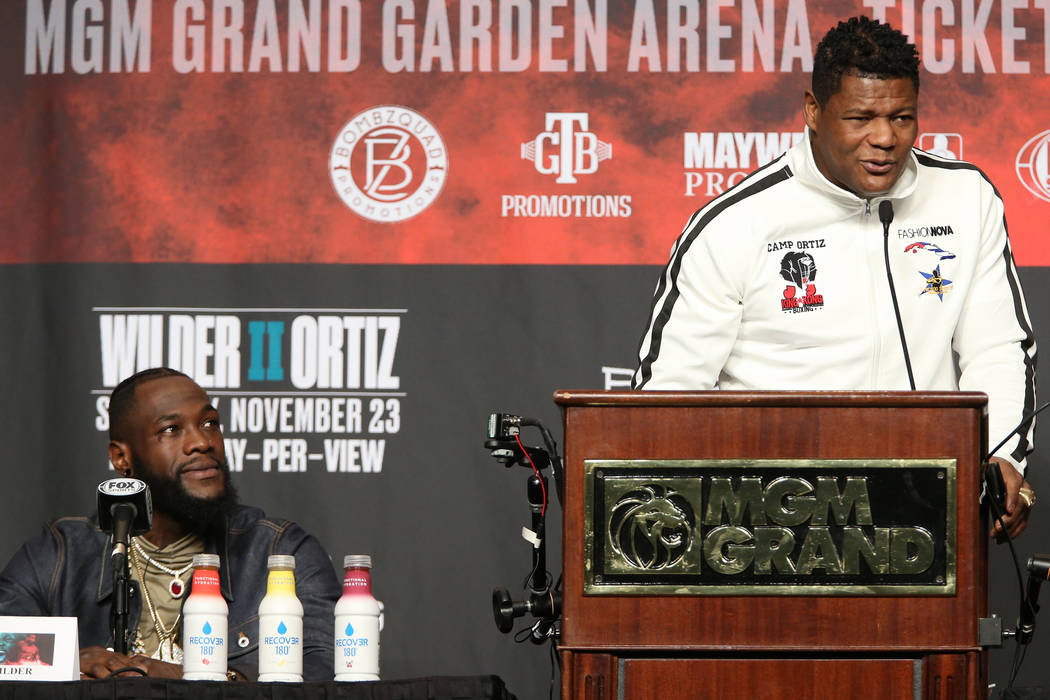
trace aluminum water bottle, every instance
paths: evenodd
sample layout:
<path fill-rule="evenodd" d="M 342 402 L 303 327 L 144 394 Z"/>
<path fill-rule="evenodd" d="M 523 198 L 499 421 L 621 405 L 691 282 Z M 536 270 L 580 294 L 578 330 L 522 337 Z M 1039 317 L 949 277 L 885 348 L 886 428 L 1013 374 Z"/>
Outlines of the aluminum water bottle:
<path fill-rule="evenodd" d="M 288 555 L 270 555 L 268 561 L 267 592 L 259 607 L 259 670 L 258 681 L 263 682 L 302 682 L 303 652 L 303 607 L 295 592 L 295 557 Z"/>
<path fill-rule="evenodd" d="M 183 649 L 183 680 L 227 681 L 227 656 L 228 606 L 221 593 L 219 575 L 220 557 L 216 554 L 196 554 L 191 562 L 194 569 L 191 592 L 182 607 L 183 621 L 182 631 Z"/>
<path fill-rule="evenodd" d="M 334 667 L 336 681 L 375 681 L 379 679 L 380 606 L 371 593 L 371 557 L 367 555 L 346 555 L 344 559 L 345 574 L 343 584 L 343 593 L 335 607 L 335 644 Z"/>

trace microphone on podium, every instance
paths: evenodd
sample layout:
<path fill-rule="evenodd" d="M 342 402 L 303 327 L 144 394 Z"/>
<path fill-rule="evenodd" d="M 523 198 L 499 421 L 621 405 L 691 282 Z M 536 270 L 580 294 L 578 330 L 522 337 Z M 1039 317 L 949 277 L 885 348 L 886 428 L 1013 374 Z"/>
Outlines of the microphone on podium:
<path fill-rule="evenodd" d="M 152 503 L 148 487 L 144 482 L 128 477 L 106 480 L 98 486 L 97 493 L 98 516 L 100 529 L 112 534 L 113 548 L 110 557 L 113 581 L 113 591 L 111 613 L 111 633 L 115 651 L 126 654 L 131 646 L 128 620 L 130 592 L 130 574 L 127 553 L 131 536 L 147 533 L 152 527 Z"/>
<path fill-rule="evenodd" d="M 1035 619 L 1039 609 L 1038 600 L 1041 583 L 1050 579 L 1050 556 L 1043 554 L 1038 554 L 1029 558 L 1027 564 L 1027 570 L 1029 574 L 1024 598 L 1021 602 L 1020 612 L 1017 627 L 1017 639 L 1020 644 L 1028 644 L 1032 639 L 1035 627 Z"/>
<path fill-rule="evenodd" d="M 150 530 L 152 522 L 152 503 L 148 487 L 140 480 L 128 477 L 109 479 L 98 486 L 97 495 L 98 516 L 100 529 L 113 535 L 114 548 L 111 554 L 111 559 L 117 556 L 126 556 L 130 536 L 144 534 Z"/>
<path fill-rule="evenodd" d="M 904 330 L 890 265 L 888 243 L 889 227 L 893 220 L 894 215 L 892 202 L 888 199 L 880 202 L 878 209 L 879 219 L 883 226 L 884 240 L 884 255 L 886 274 L 898 328 L 900 341 L 905 362 L 910 389 L 915 392 L 916 387 Z"/>

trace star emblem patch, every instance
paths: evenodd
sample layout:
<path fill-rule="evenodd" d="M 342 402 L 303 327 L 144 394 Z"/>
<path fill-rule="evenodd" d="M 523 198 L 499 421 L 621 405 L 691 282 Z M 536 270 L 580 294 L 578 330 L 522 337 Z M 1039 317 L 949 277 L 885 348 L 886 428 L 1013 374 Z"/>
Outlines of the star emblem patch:
<path fill-rule="evenodd" d="M 930 273 L 919 271 L 919 274 L 923 276 L 926 282 L 925 288 L 920 292 L 920 296 L 928 294 L 936 294 L 939 300 L 943 301 L 943 295 L 951 290 L 952 281 L 948 279 L 942 278 L 939 265 Z"/>

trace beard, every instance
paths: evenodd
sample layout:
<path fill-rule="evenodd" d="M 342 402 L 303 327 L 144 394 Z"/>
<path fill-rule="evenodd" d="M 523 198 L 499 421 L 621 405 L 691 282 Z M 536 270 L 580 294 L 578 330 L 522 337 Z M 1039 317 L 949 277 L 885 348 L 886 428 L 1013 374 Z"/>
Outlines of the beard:
<path fill-rule="evenodd" d="M 133 458 L 134 474 L 148 486 L 151 495 L 153 507 L 171 517 L 188 530 L 203 535 L 225 526 L 227 516 L 231 514 L 238 504 L 238 499 L 236 490 L 230 479 L 230 472 L 226 460 L 218 464 L 223 476 L 224 489 L 221 495 L 211 499 L 195 497 L 187 491 L 180 477 L 170 478 L 152 474 L 141 461 Z"/>

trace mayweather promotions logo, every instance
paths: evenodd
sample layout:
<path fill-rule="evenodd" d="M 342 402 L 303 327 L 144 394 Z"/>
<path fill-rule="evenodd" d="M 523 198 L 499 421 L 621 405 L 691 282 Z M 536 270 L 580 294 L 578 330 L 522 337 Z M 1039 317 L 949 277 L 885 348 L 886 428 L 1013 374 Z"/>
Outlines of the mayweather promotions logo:
<path fill-rule="evenodd" d="M 673 566 L 681 560 L 692 544 L 695 528 L 694 513 L 687 500 L 674 491 L 656 484 L 649 484 L 622 495 L 613 508 L 609 523 L 609 533 L 614 551 L 635 567 L 644 569 L 657 570 Z"/>
<path fill-rule="evenodd" d="M 329 166 L 333 184 L 341 199 L 358 215 L 377 222 L 398 222 L 414 216 L 430 205 L 438 196 L 447 178 L 448 158 L 444 143 L 436 128 L 422 115 L 408 108 L 397 106 L 377 106 L 357 114 L 342 128 L 332 148 Z"/>
<path fill-rule="evenodd" d="M 1050 202 L 1050 129 L 1037 135 L 1024 144 L 1017 156 L 1015 166 L 1018 177 L 1027 190 L 1040 199 Z"/>

